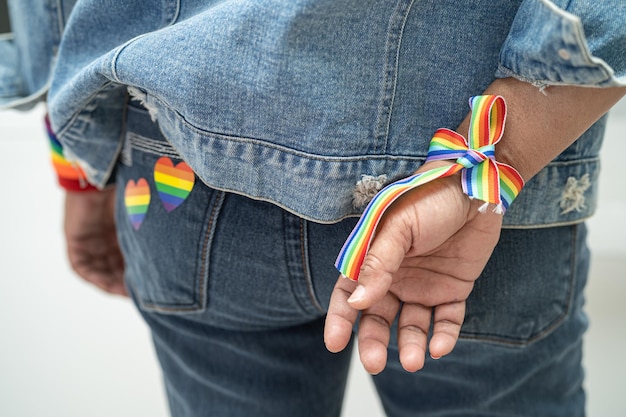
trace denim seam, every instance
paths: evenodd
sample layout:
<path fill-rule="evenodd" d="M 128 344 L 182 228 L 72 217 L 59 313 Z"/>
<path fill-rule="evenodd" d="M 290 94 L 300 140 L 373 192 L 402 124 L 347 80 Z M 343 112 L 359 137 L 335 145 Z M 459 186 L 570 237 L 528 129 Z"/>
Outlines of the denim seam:
<path fill-rule="evenodd" d="M 216 228 L 216 224 L 225 198 L 225 192 L 216 192 L 216 194 L 213 198 L 213 206 L 207 227 L 207 231 L 205 237 L 202 248 L 201 267 L 199 274 L 200 283 L 199 281 L 198 289 L 201 299 L 202 308 L 206 310 L 208 297 L 207 291 L 208 287 L 209 273 L 209 265 L 211 256 L 210 252 Z"/>
<path fill-rule="evenodd" d="M 72 115 L 62 128 L 58 129 L 57 137 L 64 147 L 64 152 L 70 161 L 81 161 L 71 151 L 71 146 L 66 147 L 68 139 L 71 142 L 83 142 L 89 139 L 83 137 L 82 127 L 76 123 L 84 119 L 89 119 L 90 112 L 97 106 L 98 96 L 105 94 L 109 88 L 115 86 L 114 82 L 108 81 L 98 90 L 90 96 L 81 110 Z M 121 111 L 123 112 L 121 131 L 113 157 L 105 170 L 96 170 L 103 173 L 101 181 L 93 180 L 92 183 L 101 189 L 107 185 L 115 169 L 116 164 L 123 146 L 125 130 L 127 99 Z M 84 161 L 86 166 L 82 166 L 90 182 L 94 171 L 90 165 Z M 88 124 L 89 122 L 83 120 L 83 123 Z"/>
<path fill-rule="evenodd" d="M 129 105 L 128 94 L 126 94 L 126 98 L 123 110 L 122 123 L 118 145 L 116 153 L 117 157 L 114 159 L 117 161 L 122 159 L 122 155 L 125 144 L 126 138 L 126 134 L 128 127 L 128 107 Z M 115 184 L 115 178 L 114 173 L 116 164 L 113 164 L 110 170 L 107 175 L 107 179 L 105 185 Z M 131 166 L 132 164 L 132 156 L 131 158 Z M 132 147 L 131 152 L 132 154 Z"/>
<path fill-rule="evenodd" d="M 545 93 L 545 89 L 552 86 L 570 86 L 575 85 L 579 86 L 596 87 L 606 86 L 615 78 L 609 73 L 604 79 L 596 80 L 591 83 L 575 83 L 563 81 L 559 81 L 541 78 L 542 79 L 534 79 L 522 75 L 505 66 L 504 64 L 498 64 L 498 70 L 503 76 L 497 76 L 500 78 L 512 77 L 520 81 L 528 83 L 538 88 Z M 602 69 L 606 75 L 608 70 L 602 68 Z"/>
<path fill-rule="evenodd" d="M 215 225 L 223 203 L 225 193 L 218 192 L 210 205 L 210 212 L 204 237 L 202 247 L 202 255 L 199 260 L 200 264 L 200 269 L 194 280 L 195 281 L 193 286 L 196 292 L 194 302 L 187 306 L 180 305 L 175 307 L 169 307 L 152 303 L 147 303 L 140 300 L 141 307 L 150 311 L 165 313 L 178 313 L 201 312 L 205 310 L 207 305 L 207 298 L 206 289 L 208 286 L 208 265 L 210 261 L 210 252 L 215 231 Z"/>
<path fill-rule="evenodd" d="M 286 264 L 287 268 L 288 274 L 287 273 L 292 294 L 298 305 L 303 312 L 307 312 L 306 307 L 303 302 L 298 295 L 296 284 L 297 278 L 293 276 L 294 274 L 293 268 L 291 266 L 293 256 L 292 255 L 292 250 L 290 240 L 292 240 L 291 231 L 291 227 L 289 223 L 293 220 L 293 216 L 289 213 L 283 211 L 283 221 L 285 236 L 284 243 Z"/>
<path fill-rule="evenodd" d="M 106 81 L 101 87 L 101 88 L 91 94 L 85 101 L 83 106 L 70 117 L 66 120 L 64 124 L 55 131 L 56 135 L 58 139 L 62 139 L 66 134 L 70 134 L 71 131 L 75 129 L 75 125 L 76 121 L 80 119 L 80 116 L 85 112 L 90 112 L 89 106 L 97 97 L 115 84 L 114 81 Z"/>
<path fill-rule="evenodd" d="M 53 49 L 54 54 L 56 54 L 58 50 L 58 46 L 63 33 L 64 28 L 63 9 L 61 4 L 61 0 L 57 0 L 54 5 L 50 4 L 52 14 L 56 15 L 56 19 L 51 19 L 55 21 L 55 30 L 51 31 L 51 34 L 54 33 L 54 39 L 48 39 L 48 41 L 52 42 L 54 46 Z"/>
<path fill-rule="evenodd" d="M 185 118 L 165 101 L 153 94 L 147 94 L 149 98 L 158 102 L 162 107 L 176 115 L 176 121 L 183 124 L 195 134 L 203 137 L 262 147 L 286 153 L 287 154 L 305 158 L 315 161 L 330 162 L 350 162 L 383 160 L 396 161 L 415 161 L 416 165 L 416 170 L 426 159 L 426 155 L 385 154 L 375 155 L 361 155 L 343 156 L 321 155 L 299 150 L 289 147 L 276 144 L 263 139 L 216 132 L 205 130 L 193 124 Z M 598 161 L 600 157 L 586 157 L 568 160 L 556 160 L 549 163 L 546 167 L 557 167 Z"/>
<path fill-rule="evenodd" d="M 177 151 L 167 142 L 155 141 L 147 137 L 131 132 L 126 132 L 126 140 L 128 140 L 132 148 L 150 154 L 160 156 L 168 156 L 180 160 L 181 158 Z"/>
<path fill-rule="evenodd" d="M 304 283 L 306 280 L 306 269 L 303 269 L 304 261 L 302 258 L 301 223 L 302 219 L 288 212 L 283 212 L 284 244 L 287 275 L 292 295 L 302 312 L 306 314 L 317 313 L 317 307 L 314 309 L 310 308 L 309 303 L 311 301 L 310 296 L 303 296 L 303 291 L 309 292 L 308 288 L 308 283 Z M 294 223 L 296 220 L 298 222 L 297 231 Z M 295 244 L 301 247 L 296 249 Z"/>
<path fill-rule="evenodd" d="M 342 156 L 321 155 L 295 149 L 289 147 L 276 144 L 263 139 L 257 138 L 233 135 L 205 130 L 193 124 L 186 119 L 177 111 L 164 101 L 158 97 L 152 94 L 148 94 L 149 98 L 158 101 L 159 105 L 176 115 L 175 121 L 184 125 L 195 134 L 203 137 L 240 143 L 246 145 L 251 145 L 258 146 L 286 153 L 287 154 L 305 158 L 315 161 L 330 162 L 351 162 L 380 160 L 401 161 L 414 161 L 418 164 L 422 164 L 426 159 L 426 155 L 396 155 L 392 154 L 374 155 L 364 155 Z M 420 165 L 416 165 L 416 170 L 419 166 Z"/>
<path fill-rule="evenodd" d="M 303 219 L 300 219 L 300 237 L 301 257 L 302 267 L 304 278 L 308 292 L 309 297 L 312 304 L 320 313 L 325 313 L 325 311 L 318 299 L 314 288 L 309 265 L 310 265 L 308 248 L 308 244 L 307 221 Z"/>
<path fill-rule="evenodd" d="M 569 221 L 540 224 L 524 225 L 503 225 L 501 229 L 525 230 L 558 227 L 577 225 L 584 222 L 590 218 L 595 214 L 591 213 L 590 215 L 572 220 Z"/>
<path fill-rule="evenodd" d="M 149 35 L 151 33 L 144 33 L 133 38 L 129 40 L 123 44 L 119 46 L 113 55 L 109 64 L 110 66 L 110 70 L 112 81 L 119 83 L 117 84 L 125 85 L 120 79 L 117 73 L 117 62 L 122 52 L 130 45 L 140 39 Z"/>
<path fill-rule="evenodd" d="M 572 251 L 570 257 L 570 267 L 571 271 L 570 284 L 570 292 L 567 298 L 567 306 L 566 313 L 564 318 L 570 315 L 574 301 L 577 286 L 578 268 L 577 255 L 579 251 L 579 245 L 578 240 L 580 225 L 576 225 L 572 229 L 571 239 L 571 243 Z"/>
<path fill-rule="evenodd" d="M 385 61 L 383 71 L 383 81 L 381 84 L 380 99 L 377 112 L 376 129 L 374 139 L 374 147 L 375 151 L 386 150 L 397 85 L 401 44 L 404 30 L 408 16 L 414 2 L 414 0 L 407 1 L 401 0 L 397 5 L 393 13 L 390 17 L 386 40 L 385 51 Z"/>
<path fill-rule="evenodd" d="M 180 13 L 180 0 L 175 0 L 173 1 L 169 1 L 168 5 L 164 9 L 164 23 L 165 23 L 164 27 L 171 26 L 175 23 L 179 17 Z M 173 3 L 175 5 L 172 7 Z"/>

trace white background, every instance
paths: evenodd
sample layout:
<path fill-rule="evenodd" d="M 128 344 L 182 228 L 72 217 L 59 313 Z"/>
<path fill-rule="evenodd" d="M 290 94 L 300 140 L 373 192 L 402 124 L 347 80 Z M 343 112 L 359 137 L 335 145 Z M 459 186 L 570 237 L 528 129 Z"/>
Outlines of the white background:
<path fill-rule="evenodd" d="M 0 112 L 0 143 L 3 155 L 0 164 L 1 193 L 0 202 L 0 417 L 69 417 L 140 416 L 165 417 L 167 413 L 160 377 L 148 331 L 129 301 L 105 295 L 76 278 L 67 265 L 61 231 L 62 193 L 55 184 L 42 123 L 43 108 L 39 107 L 28 113 Z M 592 326 L 586 338 L 585 363 L 588 375 L 589 411 L 592 416 L 626 416 L 626 399 L 621 388 L 626 374 L 626 362 L 624 358 L 626 308 L 622 301 L 626 292 L 626 194 L 624 161 L 626 134 L 626 101 L 622 101 L 614 110 L 603 155 L 603 170 L 600 187 L 600 206 L 596 215 L 590 222 L 590 243 L 594 254 L 587 304 Z M 383 416 L 369 378 L 354 360 L 343 416 Z"/>

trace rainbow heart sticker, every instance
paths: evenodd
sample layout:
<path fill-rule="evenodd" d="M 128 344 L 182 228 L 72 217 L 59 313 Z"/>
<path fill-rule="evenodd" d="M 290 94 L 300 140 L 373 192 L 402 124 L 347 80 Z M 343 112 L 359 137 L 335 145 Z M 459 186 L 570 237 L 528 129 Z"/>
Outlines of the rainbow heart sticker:
<path fill-rule="evenodd" d="M 154 178 L 159 195 L 162 203 L 167 212 L 171 212 L 181 204 L 183 203 L 190 193 L 195 183 L 195 175 L 193 171 L 185 162 L 181 162 L 175 165 L 170 158 L 165 156 L 158 159 L 155 165 L 154 172 Z"/>
<path fill-rule="evenodd" d="M 135 184 L 135 180 L 129 180 L 126 185 L 125 190 L 125 204 L 130 221 L 134 229 L 138 230 L 144 220 L 151 198 L 149 184 L 145 178 L 140 178 Z"/>

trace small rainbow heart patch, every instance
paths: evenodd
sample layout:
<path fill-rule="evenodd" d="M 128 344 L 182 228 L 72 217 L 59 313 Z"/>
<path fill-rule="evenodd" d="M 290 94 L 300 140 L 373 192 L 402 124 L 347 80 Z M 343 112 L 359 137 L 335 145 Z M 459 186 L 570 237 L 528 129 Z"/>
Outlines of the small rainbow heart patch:
<path fill-rule="evenodd" d="M 193 171 L 185 162 L 181 162 L 175 165 L 170 158 L 165 156 L 158 159 L 155 165 L 154 172 L 154 178 L 157 190 L 162 203 L 167 212 L 171 212 L 183 203 L 190 193 L 193 188 L 195 181 L 195 175 Z"/>
<path fill-rule="evenodd" d="M 149 184 L 145 178 L 140 178 L 135 184 L 135 180 L 129 180 L 126 185 L 125 190 L 125 204 L 130 221 L 134 229 L 138 230 L 144 220 L 151 198 Z"/>

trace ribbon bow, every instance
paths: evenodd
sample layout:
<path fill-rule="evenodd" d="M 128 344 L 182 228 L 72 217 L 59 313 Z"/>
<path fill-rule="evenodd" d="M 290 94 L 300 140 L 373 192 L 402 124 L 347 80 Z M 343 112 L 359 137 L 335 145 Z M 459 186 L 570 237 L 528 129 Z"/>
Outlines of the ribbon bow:
<path fill-rule="evenodd" d="M 469 103 L 472 111 L 468 139 L 450 129 L 438 129 L 431 140 L 426 161 L 454 159 L 455 163 L 449 166 L 440 167 L 402 179 L 383 188 L 370 202 L 338 255 L 335 265 L 341 274 L 353 280 L 357 280 L 361 267 L 377 226 L 385 211 L 394 201 L 407 191 L 439 178 L 447 177 L 461 171 L 463 191 L 471 198 L 479 199 L 486 203 L 479 209 L 484 212 L 489 204 L 496 204 L 494 212 L 503 214 L 524 186 L 524 180 L 512 166 L 495 161 L 495 144 L 499 142 L 503 133 L 506 115 L 506 104 L 501 96 L 484 95 L 470 98 Z"/>

